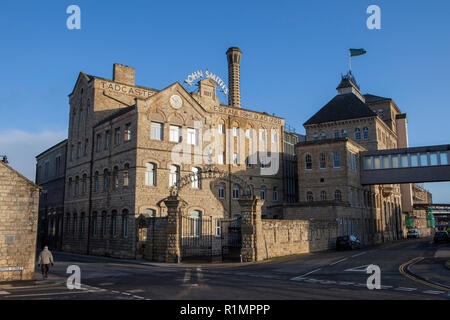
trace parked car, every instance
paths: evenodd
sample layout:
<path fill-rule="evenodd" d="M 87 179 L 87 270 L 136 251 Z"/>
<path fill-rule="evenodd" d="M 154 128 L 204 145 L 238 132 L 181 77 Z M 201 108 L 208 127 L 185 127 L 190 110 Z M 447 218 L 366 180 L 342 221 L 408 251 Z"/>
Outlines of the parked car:
<path fill-rule="evenodd" d="M 346 236 L 342 236 L 337 238 L 336 241 L 336 249 L 338 250 L 345 249 L 349 249 L 351 250 L 357 248 L 361 248 L 361 243 L 359 239 L 356 236 L 352 235 L 348 235 Z"/>
<path fill-rule="evenodd" d="M 409 229 L 407 233 L 407 238 L 410 239 L 410 238 L 414 238 L 418 239 L 419 238 L 419 234 L 418 229 L 412 228 L 414 229 Z"/>
<path fill-rule="evenodd" d="M 435 243 L 444 242 L 448 242 L 450 241 L 450 237 L 447 231 L 436 231 L 434 237 L 434 241 Z"/>

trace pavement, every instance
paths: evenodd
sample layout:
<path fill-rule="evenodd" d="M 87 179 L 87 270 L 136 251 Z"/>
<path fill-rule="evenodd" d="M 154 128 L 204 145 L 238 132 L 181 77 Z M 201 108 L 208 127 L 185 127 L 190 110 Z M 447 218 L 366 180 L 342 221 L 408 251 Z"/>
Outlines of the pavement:
<path fill-rule="evenodd" d="M 442 263 L 438 268 L 441 252 L 446 252 L 447 246 L 433 244 L 430 238 L 406 240 L 364 248 L 353 251 L 330 251 L 306 254 L 265 261 L 260 263 L 206 264 L 168 264 L 90 256 L 54 252 L 55 266 L 51 269 L 49 279 L 19 284 L 0 284 L 0 300 L 40 299 L 103 300 L 251 300 L 295 300 L 328 299 L 369 300 L 450 300 L 450 289 L 445 288 L 450 278 L 450 270 L 444 268 Z M 381 271 L 381 288 L 377 290 L 369 290 L 366 284 L 369 275 L 366 271 L 368 265 L 378 265 Z M 66 283 L 69 275 L 66 271 L 69 265 L 78 265 L 81 270 L 81 289 L 68 289 Z"/>

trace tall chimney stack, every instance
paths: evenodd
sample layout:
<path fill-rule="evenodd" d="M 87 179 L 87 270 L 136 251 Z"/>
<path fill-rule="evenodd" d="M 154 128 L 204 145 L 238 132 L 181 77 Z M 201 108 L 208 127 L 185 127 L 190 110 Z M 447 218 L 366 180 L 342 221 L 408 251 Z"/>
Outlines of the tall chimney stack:
<path fill-rule="evenodd" d="M 228 64 L 228 82 L 229 90 L 228 105 L 234 107 L 241 108 L 240 83 L 240 61 L 242 52 L 239 48 L 235 47 L 231 47 L 226 52 Z"/>

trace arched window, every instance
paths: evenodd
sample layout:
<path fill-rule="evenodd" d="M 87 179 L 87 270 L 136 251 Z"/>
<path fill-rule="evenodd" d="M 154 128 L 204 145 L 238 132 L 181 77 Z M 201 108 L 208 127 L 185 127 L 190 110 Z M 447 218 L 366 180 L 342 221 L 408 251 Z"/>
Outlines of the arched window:
<path fill-rule="evenodd" d="M 266 200 L 266 187 L 264 186 L 262 186 L 260 190 L 260 197 L 262 200 Z"/>
<path fill-rule="evenodd" d="M 314 200 L 313 193 L 310 191 L 308 191 L 306 195 L 306 200 L 309 202 L 313 202 Z"/>
<path fill-rule="evenodd" d="M 153 163 L 146 163 L 145 180 L 145 185 L 150 186 L 156 186 L 156 165 Z"/>
<path fill-rule="evenodd" d="M 355 131 L 355 140 L 357 141 L 361 140 L 361 132 L 360 128 L 356 128 Z"/>
<path fill-rule="evenodd" d="M 117 235 L 117 211 L 115 210 L 113 210 L 111 216 L 111 233 L 112 237 L 116 237 Z"/>
<path fill-rule="evenodd" d="M 127 238 L 128 234 L 128 210 L 126 209 L 125 208 L 122 212 L 122 236 L 123 238 Z"/>
<path fill-rule="evenodd" d="M 247 185 L 247 195 L 253 195 L 253 187 L 251 185 Z"/>
<path fill-rule="evenodd" d="M 198 210 L 192 210 L 190 214 L 190 235 L 196 237 L 197 237 L 201 236 L 202 228 L 202 212 Z"/>
<path fill-rule="evenodd" d="M 218 194 L 219 199 L 225 199 L 225 185 L 224 183 L 220 183 L 219 185 L 219 189 Z"/>
<path fill-rule="evenodd" d="M 326 134 L 322 132 L 320 135 L 321 140 L 325 140 L 327 138 Z"/>
<path fill-rule="evenodd" d="M 342 138 L 346 138 L 347 136 L 347 131 L 346 130 L 342 130 L 341 133 Z"/>
<path fill-rule="evenodd" d="M 273 201 L 277 201 L 279 200 L 278 195 L 278 187 L 274 187 L 273 190 Z"/>
<path fill-rule="evenodd" d="M 113 188 L 116 189 L 119 187 L 119 181 L 118 172 L 118 168 L 116 165 L 113 169 Z"/>
<path fill-rule="evenodd" d="M 319 168 L 321 169 L 325 169 L 326 167 L 326 155 L 324 153 L 320 153 L 319 158 Z"/>
<path fill-rule="evenodd" d="M 103 173 L 104 179 L 104 191 L 108 191 L 109 187 L 109 174 L 108 169 L 105 169 Z"/>
<path fill-rule="evenodd" d="M 83 194 L 87 194 L 87 175 L 85 174 L 83 174 L 82 183 L 82 192 Z"/>
<path fill-rule="evenodd" d="M 192 170 L 192 188 L 195 189 L 201 189 L 201 169 L 196 167 L 193 167 Z"/>
<path fill-rule="evenodd" d="M 305 169 L 307 170 L 311 170 L 312 168 L 312 159 L 311 155 L 307 154 L 305 157 Z"/>
<path fill-rule="evenodd" d="M 337 139 L 339 138 L 339 133 L 340 132 L 336 131 L 334 133 L 334 138 Z"/>
<path fill-rule="evenodd" d="M 233 199 L 236 200 L 240 199 L 240 189 L 238 184 L 234 184 L 233 187 Z"/>
<path fill-rule="evenodd" d="M 128 185 L 129 187 L 129 165 L 128 163 L 124 165 L 123 178 L 123 186 L 127 187 Z"/>
<path fill-rule="evenodd" d="M 171 165 L 170 168 L 169 186 L 171 187 L 173 186 L 177 186 L 179 181 L 179 173 L 180 171 L 179 166 L 175 165 Z"/>
<path fill-rule="evenodd" d="M 320 200 L 322 201 L 326 201 L 327 199 L 327 195 L 326 191 L 321 191 L 320 196 Z"/>
<path fill-rule="evenodd" d="M 336 190 L 335 193 L 335 200 L 338 201 L 342 201 L 342 194 L 340 190 Z"/>
<path fill-rule="evenodd" d="M 368 140 L 369 138 L 369 129 L 366 127 L 364 127 L 363 130 L 363 138 L 364 140 Z"/>

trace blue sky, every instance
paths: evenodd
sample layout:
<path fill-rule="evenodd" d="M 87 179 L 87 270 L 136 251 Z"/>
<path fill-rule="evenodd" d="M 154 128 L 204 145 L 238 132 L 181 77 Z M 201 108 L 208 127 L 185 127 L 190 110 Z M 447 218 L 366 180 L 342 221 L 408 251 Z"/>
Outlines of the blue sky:
<path fill-rule="evenodd" d="M 68 95 L 73 88 L 79 71 L 108 78 L 112 77 L 112 64 L 116 62 L 136 67 L 136 84 L 162 89 L 176 81 L 182 82 L 188 74 L 199 69 L 208 69 L 227 80 L 226 49 L 232 45 L 242 48 L 241 75 L 242 103 L 244 107 L 276 114 L 303 133 L 302 124 L 335 95 L 340 75 L 348 70 L 348 48 L 365 48 L 369 54 L 354 58 L 352 68 L 363 92 L 393 98 L 402 111 L 408 113 L 410 146 L 450 144 L 447 125 L 450 114 L 448 98 L 450 79 L 450 28 L 448 22 L 450 1 L 366 1 L 362 0 L 324 1 L 94 1 L 53 1 L 2 1 L 0 16 L 0 33 L 2 41 L 0 56 L 2 75 L 0 90 L 0 154 L 7 153 L 13 166 L 30 178 L 34 178 L 34 155 L 67 136 L 68 114 Z M 67 30 L 66 25 L 66 9 L 71 3 L 81 7 L 82 30 Z M 381 30 L 370 30 L 366 28 L 367 6 L 375 4 L 381 8 Z M 426 184 L 434 195 L 435 202 L 450 202 L 450 183 Z"/>

